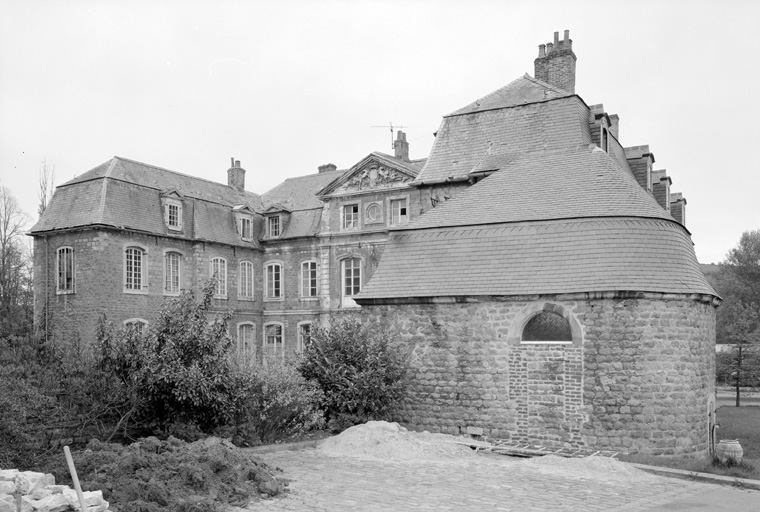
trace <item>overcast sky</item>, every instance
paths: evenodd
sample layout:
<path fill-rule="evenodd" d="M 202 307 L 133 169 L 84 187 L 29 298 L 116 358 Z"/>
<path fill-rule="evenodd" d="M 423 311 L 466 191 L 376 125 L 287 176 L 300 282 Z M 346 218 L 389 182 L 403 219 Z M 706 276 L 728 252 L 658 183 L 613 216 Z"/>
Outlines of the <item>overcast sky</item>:
<path fill-rule="evenodd" d="M 373 125 L 404 125 L 412 158 L 427 157 L 441 117 L 532 71 L 539 46 L 568 28 L 578 60 L 576 91 L 588 104 L 604 103 L 607 113 L 620 115 L 620 142 L 625 146 L 649 144 L 656 158 L 655 169 L 667 169 L 675 191 L 687 196 L 687 222 L 701 263 L 720 262 L 745 230 L 760 229 L 760 168 L 757 149 L 760 144 L 760 58 L 756 55 L 760 2 L 739 0 L 594 2 L 572 1 L 260 1 L 0 1 L 0 184 L 10 188 L 32 219 L 36 221 L 38 172 L 43 159 L 55 167 L 57 185 L 118 156 L 225 183 L 231 156 L 242 161 L 248 190 L 261 194 L 288 177 L 309 174 L 328 161 L 346 169 L 374 150 L 392 153 L 389 130 Z"/>

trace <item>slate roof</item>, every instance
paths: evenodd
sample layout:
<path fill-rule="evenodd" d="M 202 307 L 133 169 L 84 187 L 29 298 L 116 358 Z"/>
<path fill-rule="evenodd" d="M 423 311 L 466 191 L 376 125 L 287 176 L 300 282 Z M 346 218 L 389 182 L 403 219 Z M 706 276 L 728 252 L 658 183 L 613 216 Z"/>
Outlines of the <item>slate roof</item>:
<path fill-rule="evenodd" d="M 486 155 L 472 171 L 487 170 L 498 171 L 407 225 L 403 229 L 419 229 L 432 227 L 455 226 L 536 220 L 589 217 L 633 216 L 673 219 L 636 181 L 629 173 L 623 172 L 614 159 L 593 144 L 561 149 L 523 153 L 507 152 Z"/>
<path fill-rule="evenodd" d="M 510 107 L 549 100 L 562 97 L 572 96 L 572 94 L 525 74 L 524 76 L 519 78 L 499 89 L 450 114 L 452 116 L 488 110 Z"/>
<path fill-rule="evenodd" d="M 333 192 L 350 179 L 354 172 L 365 167 L 371 161 L 379 162 L 398 169 L 413 177 L 418 176 L 427 159 L 421 159 L 410 161 L 406 161 L 384 153 L 378 152 L 372 152 L 353 166 L 337 179 L 327 185 L 317 192 L 318 197 L 328 195 Z"/>
<path fill-rule="evenodd" d="M 371 299 L 452 296 L 497 296 L 619 291 L 716 294 L 703 276 L 693 250 L 691 240 L 682 228 L 671 220 L 628 218 L 547 221 L 481 226 L 468 226 L 393 232 L 376 272 L 356 300 Z"/>
<path fill-rule="evenodd" d="M 321 209 L 323 204 L 316 194 L 323 188 L 342 176 L 348 170 L 338 170 L 334 171 L 311 174 L 304 176 L 288 178 L 280 184 L 262 195 L 262 199 L 265 207 L 278 204 L 288 207 L 292 211 L 311 209 Z"/>
<path fill-rule="evenodd" d="M 536 151 L 592 143 L 585 104 L 579 97 L 572 95 L 549 101 L 448 116 L 443 119 L 427 162 L 415 181 L 416 184 L 441 182 L 448 180 L 466 179 L 471 171 L 491 152 L 517 152 Z"/>
<path fill-rule="evenodd" d="M 259 195 L 248 192 L 240 193 L 231 187 L 118 157 L 117 157 L 58 187 L 46 211 L 32 229 L 32 234 L 56 230 L 90 226 L 108 226 L 187 239 L 200 240 L 249 247 L 259 247 L 257 242 L 243 242 L 237 233 L 232 212 L 233 205 L 249 204 L 256 210 L 262 209 Z M 168 190 L 175 190 L 183 196 L 183 232 L 177 233 L 169 230 L 164 221 L 161 199 L 161 193 Z"/>

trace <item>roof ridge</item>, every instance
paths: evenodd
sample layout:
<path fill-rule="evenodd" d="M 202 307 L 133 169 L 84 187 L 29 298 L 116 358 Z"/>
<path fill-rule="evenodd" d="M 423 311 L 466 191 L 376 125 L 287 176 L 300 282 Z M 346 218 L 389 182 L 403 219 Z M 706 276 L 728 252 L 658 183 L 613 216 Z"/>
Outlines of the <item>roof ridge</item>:
<path fill-rule="evenodd" d="M 106 205 L 106 201 L 107 189 L 108 182 L 107 178 L 110 178 L 112 172 L 117 162 L 116 158 L 112 158 L 108 168 L 103 178 L 103 185 L 101 191 L 99 218 L 102 222 L 105 214 Z"/>

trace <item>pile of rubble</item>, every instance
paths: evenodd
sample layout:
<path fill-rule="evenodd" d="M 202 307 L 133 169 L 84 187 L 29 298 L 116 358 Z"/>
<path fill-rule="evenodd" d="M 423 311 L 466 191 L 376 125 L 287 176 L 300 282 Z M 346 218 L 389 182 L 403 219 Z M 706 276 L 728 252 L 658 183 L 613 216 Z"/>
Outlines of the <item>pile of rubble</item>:
<path fill-rule="evenodd" d="M 56 485 L 54 475 L 30 471 L 6 470 L 0 470 L 0 512 L 60 512 L 81 510 L 76 492 L 68 486 Z M 87 512 L 101 512 L 109 509 L 109 503 L 103 499 L 102 491 L 83 492 Z"/>

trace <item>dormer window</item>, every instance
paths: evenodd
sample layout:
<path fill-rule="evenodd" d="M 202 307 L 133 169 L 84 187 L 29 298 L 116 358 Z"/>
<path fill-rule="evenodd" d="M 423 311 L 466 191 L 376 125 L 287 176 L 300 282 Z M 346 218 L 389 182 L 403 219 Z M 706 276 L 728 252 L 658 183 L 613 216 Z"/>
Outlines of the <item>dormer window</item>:
<path fill-rule="evenodd" d="M 268 217 L 267 226 L 267 235 L 270 237 L 279 237 L 281 233 L 280 218 L 279 216 L 272 216 Z"/>
<path fill-rule="evenodd" d="M 165 199 L 164 208 L 165 223 L 170 230 L 181 231 L 182 229 L 182 205 L 181 201 L 173 199 Z"/>
<path fill-rule="evenodd" d="M 250 241 L 253 237 L 253 223 L 251 218 L 246 216 L 241 216 L 239 219 L 239 231 L 242 239 Z"/>

